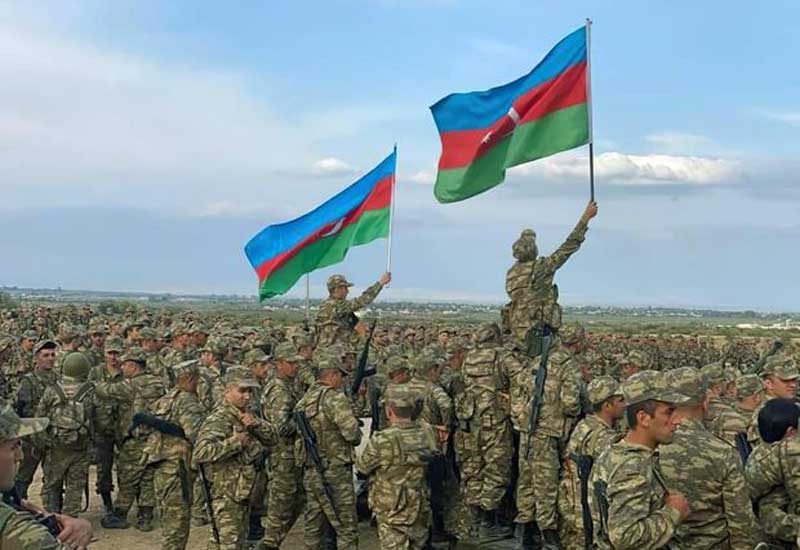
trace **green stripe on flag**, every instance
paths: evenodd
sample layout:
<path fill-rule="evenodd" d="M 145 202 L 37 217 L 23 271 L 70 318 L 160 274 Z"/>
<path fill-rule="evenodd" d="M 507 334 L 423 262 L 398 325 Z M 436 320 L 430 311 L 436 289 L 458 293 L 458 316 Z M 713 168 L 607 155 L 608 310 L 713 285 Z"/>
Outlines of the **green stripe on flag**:
<path fill-rule="evenodd" d="M 260 288 L 258 293 L 261 301 L 287 292 L 305 273 L 337 263 L 344 259 L 350 247 L 365 244 L 379 238 L 387 237 L 389 232 L 390 206 L 379 210 L 369 210 L 363 213 L 357 222 L 347 226 L 337 233 L 320 239 L 301 249 L 281 267 L 269 275 Z"/>
<path fill-rule="evenodd" d="M 499 142 L 484 154 L 469 165 L 461 168 L 439 171 L 434 191 L 437 201 L 444 203 L 460 201 L 478 194 L 491 188 L 502 182 L 507 168 L 528 162 L 583 145 L 588 143 L 588 110 L 586 102 L 556 111 L 541 118 L 517 127 L 513 133 Z"/>

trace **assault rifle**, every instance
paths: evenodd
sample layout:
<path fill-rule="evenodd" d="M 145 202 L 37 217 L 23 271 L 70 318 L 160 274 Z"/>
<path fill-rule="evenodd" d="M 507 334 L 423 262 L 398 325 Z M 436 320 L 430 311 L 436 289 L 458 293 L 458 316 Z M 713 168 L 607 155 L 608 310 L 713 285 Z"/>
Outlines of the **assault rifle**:
<path fill-rule="evenodd" d="M 735 436 L 735 441 L 737 450 L 742 460 L 742 464 L 745 465 L 752 451 L 752 447 L 750 443 L 747 438 L 747 434 L 744 432 L 738 432 Z"/>
<path fill-rule="evenodd" d="M 545 327 L 542 339 L 542 347 L 540 363 L 535 376 L 534 385 L 534 392 L 530 406 L 529 421 L 527 439 L 526 460 L 529 460 L 531 451 L 533 437 L 538 425 L 543 399 L 544 387 L 547 375 L 547 364 L 553 337 L 549 327 Z"/>
<path fill-rule="evenodd" d="M 338 520 L 332 491 L 330 486 L 326 479 L 325 474 L 326 468 L 320 456 L 317 444 L 317 437 L 310 424 L 307 417 L 303 411 L 295 411 L 293 414 L 294 419 L 303 440 L 305 450 L 308 457 L 311 461 L 318 472 L 321 480 L 323 490 L 325 497 L 333 512 L 334 516 Z"/>
<path fill-rule="evenodd" d="M 582 514 L 584 537 L 584 546 L 586 550 L 592 550 L 593 546 L 593 526 L 590 508 L 588 499 L 589 485 L 589 480 L 593 464 L 593 460 L 591 456 L 573 453 L 571 453 L 570 457 L 576 465 L 580 486 L 580 495 Z"/>
<path fill-rule="evenodd" d="M 354 374 L 350 395 L 355 400 L 364 379 L 374 375 L 377 372 L 375 368 L 367 368 L 367 365 L 369 350 L 376 326 L 377 322 L 377 318 L 371 323 L 366 341 L 360 355 L 358 364 Z"/>
<path fill-rule="evenodd" d="M 780 340 L 775 340 L 771 346 L 767 351 L 745 374 L 756 374 L 760 375 L 768 359 L 776 354 L 781 351 L 784 346 L 784 342 Z"/>

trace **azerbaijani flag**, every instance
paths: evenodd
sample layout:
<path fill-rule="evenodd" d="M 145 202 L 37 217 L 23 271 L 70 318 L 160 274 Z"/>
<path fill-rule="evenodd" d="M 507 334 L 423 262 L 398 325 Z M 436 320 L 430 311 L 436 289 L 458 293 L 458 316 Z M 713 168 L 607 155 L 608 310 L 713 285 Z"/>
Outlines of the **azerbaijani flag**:
<path fill-rule="evenodd" d="M 434 193 L 439 202 L 446 203 L 463 200 L 485 191 L 501 183 L 508 168 L 586 144 L 590 138 L 587 80 L 588 76 L 586 28 L 580 28 L 561 40 L 530 73 L 510 83 L 481 92 L 451 94 L 434 104 L 431 110 L 440 134 L 442 150 Z"/>
<path fill-rule="evenodd" d="M 386 159 L 356 182 L 308 213 L 288 222 L 268 226 L 249 241 L 244 250 L 258 277 L 259 283 L 259 297 L 261 301 L 285 293 L 306 273 L 337 263 L 344 259 L 350 247 L 365 244 L 389 234 L 392 191 L 396 167 L 396 149 Z"/>

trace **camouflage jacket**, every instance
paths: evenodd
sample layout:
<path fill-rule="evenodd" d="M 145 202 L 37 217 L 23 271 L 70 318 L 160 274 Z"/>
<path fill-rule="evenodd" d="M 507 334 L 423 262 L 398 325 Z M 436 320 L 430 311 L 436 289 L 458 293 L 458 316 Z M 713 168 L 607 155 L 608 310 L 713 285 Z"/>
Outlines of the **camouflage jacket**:
<path fill-rule="evenodd" d="M 510 421 L 510 383 L 503 369 L 502 360 L 504 352 L 500 347 L 490 343 L 484 343 L 468 352 L 461 369 L 465 387 L 464 391 L 455 398 L 455 411 L 459 421 L 471 425 L 469 430 L 481 428 L 491 429 L 493 427 Z"/>
<path fill-rule="evenodd" d="M 182 459 L 188 467 L 190 463 L 191 448 L 197 437 L 201 425 L 207 414 L 195 394 L 184 391 L 179 388 L 173 388 L 150 407 L 153 415 L 176 425 L 182 428 L 187 440 L 153 430 L 148 437 L 144 452 L 148 464 L 158 463 L 167 460 L 176 462 Z"/>
<path fill-rule="evenodd" d="M 89 361 L 91 365 L 99 365 L 105 362 L 105 358 L 104 349 L 93 346 L 90 346 L 83 352 Z"/>
<path fill-rule="evenodd" d="M 55 537 L 29 513 L 18 511 L 3 502 L 0 502 L 0 549 L 66 550 L 68 547 L 64 545 Z"/>
<path fill-rule="evenodd" d="M 429 381 L 416 377 L 405 383 L 388 382 L 380 400 L 382 415 L 381 427 L 388 426 L 388 420 L 385 416 L 385 404 L 395 398 L 409 396 L 418 404 L 414 419 L 419 419 L 432 426 L 450 426 L 453 420 L 453 405 L 451 399 L 440 386 Z"/>
<path fill-rule="evenodd" d="M 754 448 L 763 442 L 763 441 L 758 430 L 758 415 L 761 410 L 766 404 L 767 401 L 773 397 L 765 393 L 760 403 L 753 411 L 750 415 L 747 431 L 747 438 L 753 448 Z"/>
<path fill-rule="evenodd" d="M 592 471 L 590 487 L 596 487 L 598 482 L 606 486 L 605 496 L 607 513 L 605 521 L 606 530 L 596 528 L 596 541 L 600 550 L 634 550 L 668 548 L 677 548 L 673 540 L 680 521 L 680 515 L 677 510 L 665 505 L 666 489 L 658 465 L 658 453 L 644 446 L 629 443 L 624 440 L 614 444 L 601 454 Z M 601 504 L 595 495 L 595 491 L 590 491 L 593 517 L 601 518 Z"/>
<path fill-rule="evenodd" d="M 95 395 L 94 404 L 94 426 L 96 434 L 105 437 L 115 437 L 119 422 L 119 404 L 117 400 L 112 398 Z M 89 381 L 97 383 L 118 383 L 123 381 L 123 375 L 119 369 L 113 374 L 108 371 L 105 364 L 101 364 L 93 367 L 88 376 Z"/>
<path fill-rule="evenodd" d="M 367 443 L 356 463 L 357 470 L 365 475 L 371 475 L 369 498 L 369 506 L 377 516 L 380 523 L 393 525 L 406 526 L 414 525 L 420 516 L 430 516 L 429 492 L 426 476 L 426 468 L 431 459 L 440 453 L 437 436 L 433 429 L 424 423 L 417 423 L 403 420 L 375 434 Z"/>
<path fill-rule="evenodd" d="M 752 411 L 746 411 L 736 406 L 724 410 L 710 423 L 709 430 L 715 435 L 732 445 L 736 444 L 735 436 L 739 433 L 747 433 Z"/>
<path fill-rule="evenodd" d="M 165 393 L 163 382 L 159 377 L 147 373 L 143 373 L 131 378 L 115 382 L 101 382 L 96 385 L 96 395 L 102 399 L 110 399 L 117 402 L 119 409 L 119 417 L 116 434 L 119 441 L 124 441 L 129 435 L 134 437 L 141 438 L 149 434 L 148 430 L 140 428 L 134 433 L 129 433 L 132 423 L 133 416 L 138 412 L 151 412 L 151 408 Z"/>
<path fill-rule="evenodd" d="M 750 550 L 759 542 L 756 537 L 757 527 L 747 490 L 741 462 L 735 448 L 726 442 L 713 436 L 699 420 L 684 418 L 675 431 L 671 443 L 659 447 L 660 466 L 668 487 L 681 493 L 689 500 L 691 511 L 688 517 L 677 530 L 682 549 L 701 549 L 723 547 L 727 543 L 732 550 Z"/>
<path fill-rule="evenodd" d="M 94 434 L 94 428 L 91 421 L 94 416 L 94 383 L 81 381 L 65 376 L 60 381 L 48 386 L 37 406 L 35 417 L 46 417 L 50 420 L 46 430 L 40 434 L 41 447 L 49 447 L 68 448 L 74 450 L 87 448 Z"/>
<path fill-rule="evenodd" d="M 352 408 L 351 403 L 342 391 L 331 388 L 317 381 L 297 403 L 295 410 L 304 412 L 308 419 L 310 425 L 316 434 L 319 453 L 326 465 L 346 465 L 353 464 L 355 457 L 355 448 L 361 441 L 362 434 Z M 298 438 L 296 451 L 299 462 L 305 464 L 309 467 L 314 467 L 305 455 L 302 443 Z"/>
<path fill-rule="evenodd" d="M 705 425 L 710 429 L 721 415 L 732 412 L 733 410 L 733 406 L 729 404 L 719 397 L 710 397 L 709 402 L 704 421 Z"/>
<path fill-rule="evenodd" d="M 774 489 L 780 487 L 784 488 L 789 500 L 788 512 L 800 517 L 800 458 L 800 437 L 794 436 L 770 445 L 763 444 L 754 450 L 749 459 L 746 468 L 746 474 L 750 495 L 754 500 L 758 500 Z"/>
<path fill-rule="evenodd" d="M 258 470 L 262 469 L 267 453 L 266 445 L 274 444 L 277 438 L 277 434 L 272 426 L 263 421 L 256 429 L 247 432 L 251 437 L 247 447 L 232 437 L 235 433 L 247 431 L 240 419 L 242 412 L 228 402 L 224 402 L 216 408 L 200 427 L 195 446 L 193 457 L 193 462 L 197 465 L 205 466 L 207 475 L 211 478 L 213 497 L 231 499 L 242 504 L 249 500 Z"/>
<path fill-rule="evenodd" d="M 578 423 L 574 429 L 570 437 L 566 447 L 566 452 L 567 458 L 573 453 L 591 457 L 595 462 L 605 450 L 620 439 L 622 434 L 613 427 L 607 425 L 601 418 L 591 413 Z"/>
<path fill-rule="evenodd" d="M 331 298 L 326 299 L 320 306 L 316 319 L 316 329 L 317 347 L 337 342 L 349 342 L 353 332 L 352 315 L 357 311 L 369 305 L 377 296 L 383 287 L 380 283 L 376 282 L 365 290 L 360 297 L 350 300 L 346 300 Z"/>
<path fill-rule="evenodd" d="M 272 461 L 279 460 L 294 461 L 294 448 L 297 437 L 297 431 L 292 416 L 296 404 L 299 399 L 294 380 L 276 376 L 266 384 L 261 395 L 261 407 L 264 419 L 276 429 L 279 435 L 271 457 Z"/>
<path fill-rule="evenodd" d="M 202 405 L 209 411 L 214 409 L 218 404 L 222 402 L 222 395 L 224 392 L 224 386 L 223 377 L 225 370 L 226 364 L 222 363 L 222 368 L 218 370 L 214 368 L 204 365 L 199 366 L 199 380 L 197 390 L 198 397 Z"/>
<path fill-rule="evenodd" d="M 52 370 L 48 370 L 36 369 L 24 375 L 18 386 L 16 401 L 16 408 L 17 412 L 20 417 L 33 417 L 37 408 L 39 402 L 48 386 L 57 382 L 59 378 L 58 374 Z"/>

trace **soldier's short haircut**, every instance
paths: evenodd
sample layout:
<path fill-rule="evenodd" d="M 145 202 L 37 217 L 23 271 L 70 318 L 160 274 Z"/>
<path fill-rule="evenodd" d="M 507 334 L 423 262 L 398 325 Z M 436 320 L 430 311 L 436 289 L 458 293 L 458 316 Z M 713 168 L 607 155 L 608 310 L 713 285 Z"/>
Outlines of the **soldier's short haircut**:
<path fill-rule="evenodd" d="M 789 428 L 798 428 L 798 422 L 800 419 L 800 409 L 793 399 L 775 398 L 768 401 L 761 410 L 758 415 L 758 430 L 761 437 L 766 443 L 773 443 L 781 440 L 784 436 Z"/>
<path fill-rule="evenodd" d="M 630 429 L 635 429 L 638 424 L 637 416 L 638 412 L 643 411 L 649 416 L 654 416 L 655 414 L 658 402 L 654 400 L 646 400 L 626 407 L 626 418 Z"/>

